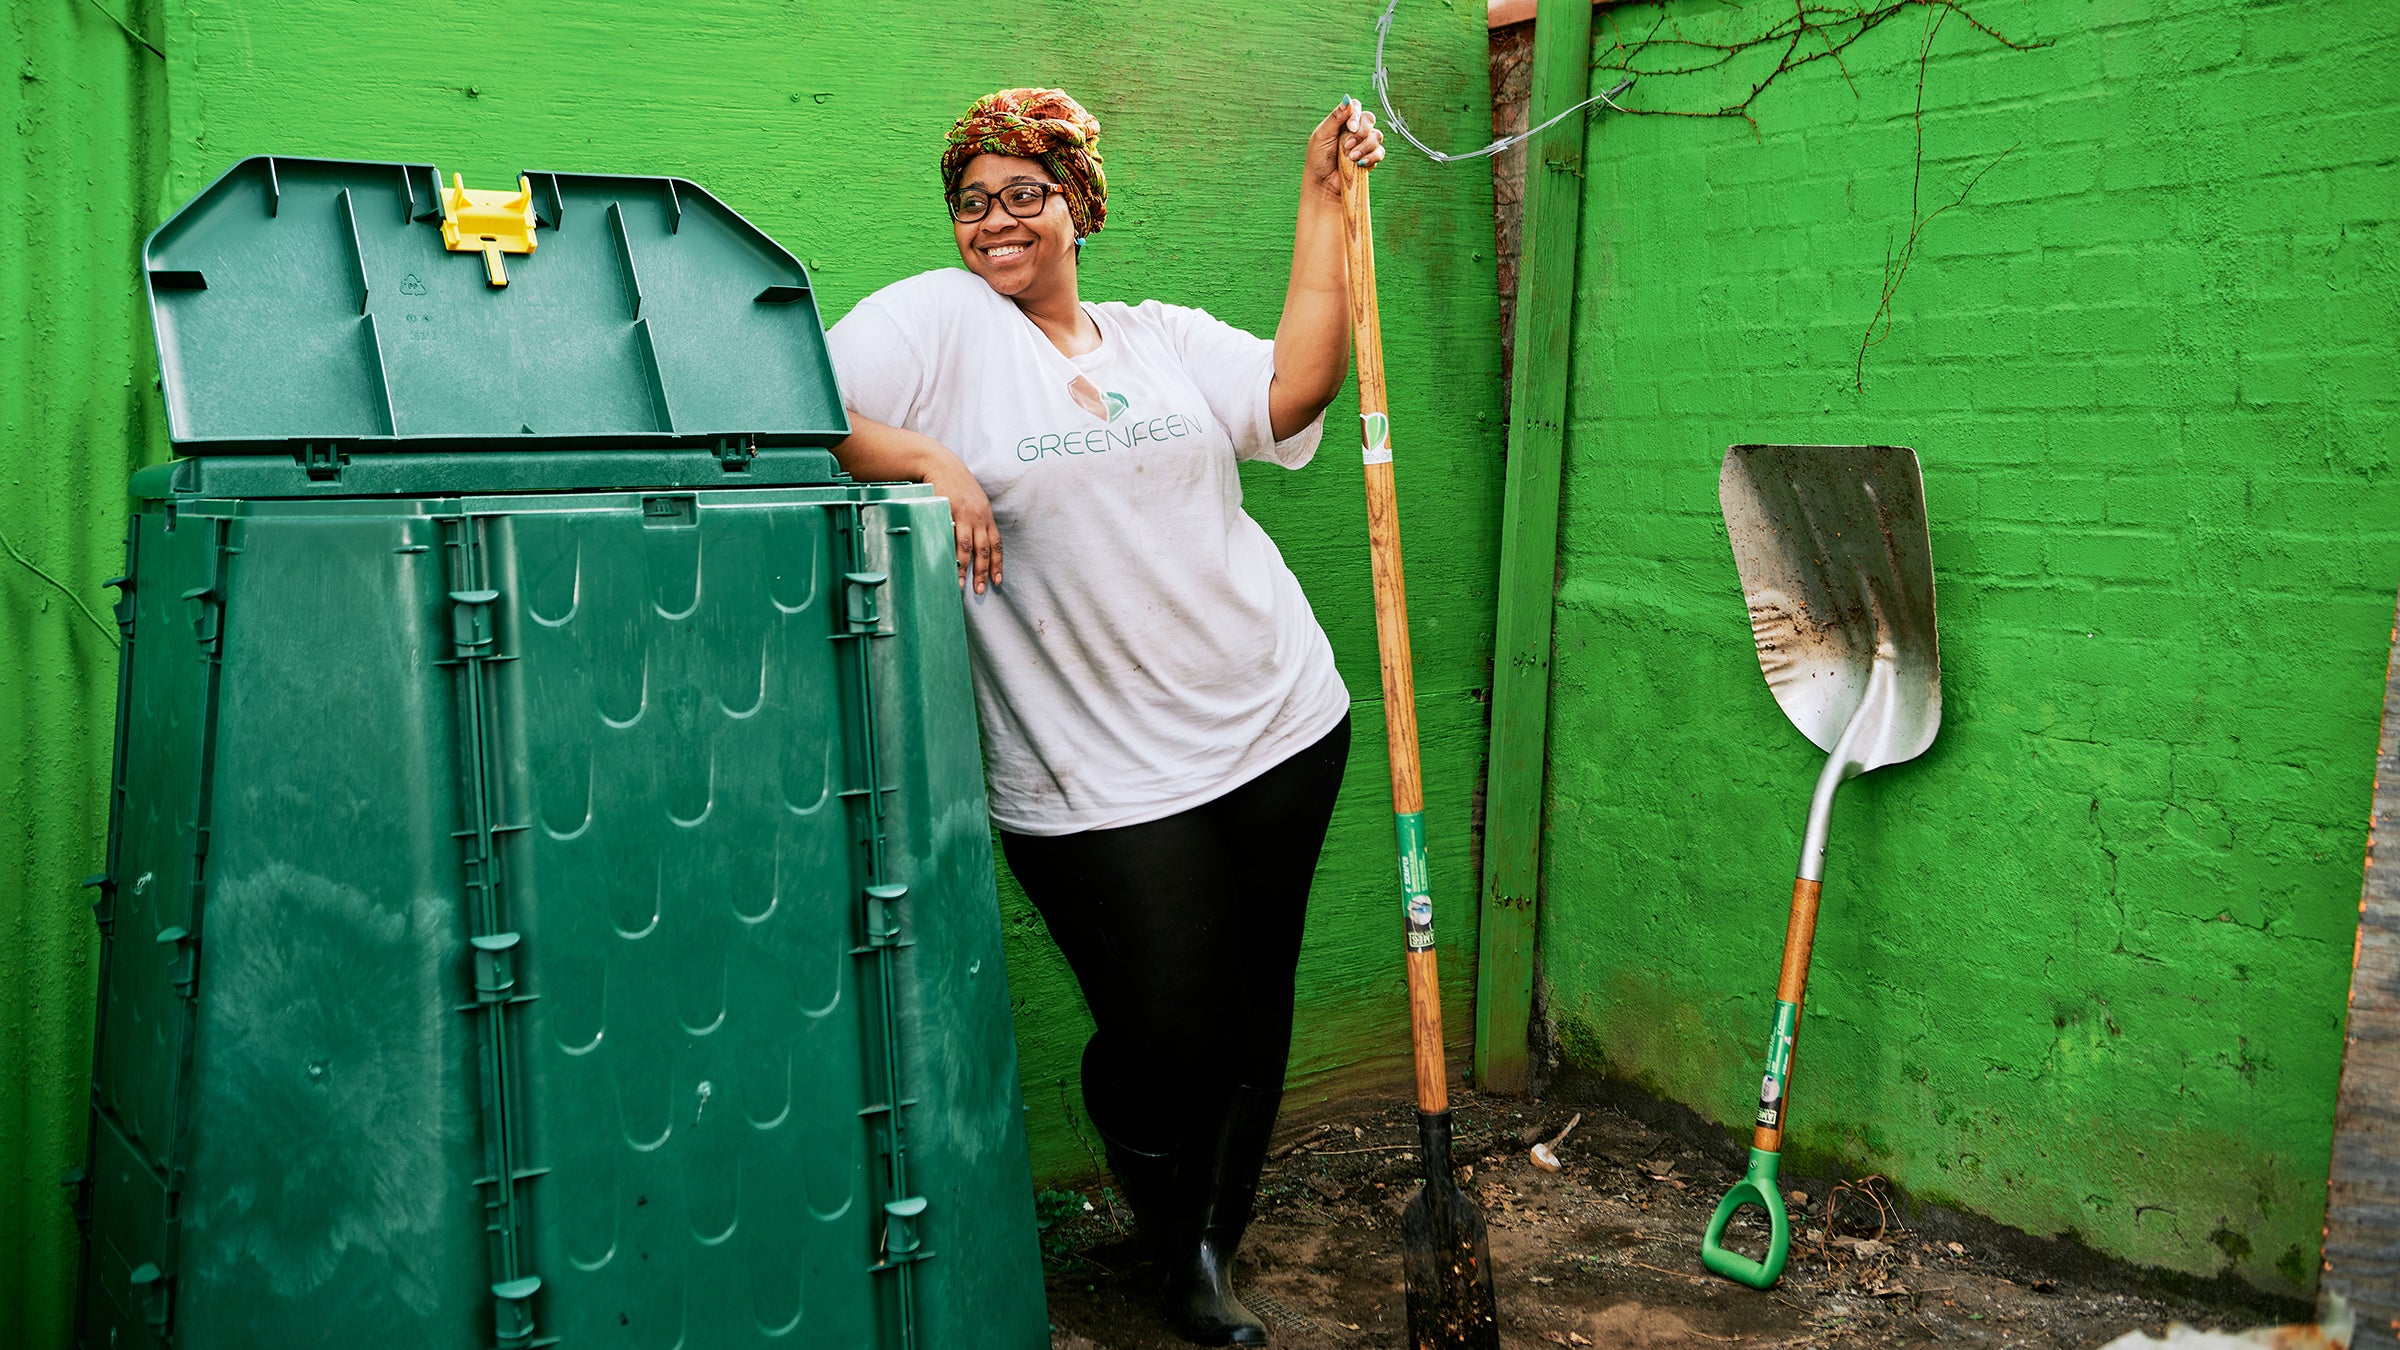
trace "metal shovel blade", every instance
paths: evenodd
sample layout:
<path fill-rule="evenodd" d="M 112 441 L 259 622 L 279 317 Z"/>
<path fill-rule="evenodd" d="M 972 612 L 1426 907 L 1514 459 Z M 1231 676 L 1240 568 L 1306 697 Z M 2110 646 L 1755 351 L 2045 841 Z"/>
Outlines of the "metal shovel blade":
<path fill-rule="evenodd" d="M 1853 730 L 1845 755 L 1859 773 L 1914 758 L 1931 745 L 1941 721 L 1940 671 L 1928 529 L 1920 470 L 1914 450 L 1902 447 L 1736 445 L 1727 452 L 1720 476 L 1720 501 L 1746 599 L 1761 669 L 1780 707 L 1803 734 L 1824 751 L 1833 751 L 1866 698 L 1879 658 L 1890 674 L 1869 722 Z"/>
<path fill-rule="evenodd" d="M 1501 1350 L 1485 1220 L 1454 1180 L 1449 1112 L 1437 1113 L 1418 1113 L 1426 1183 L 1401 1214 L 1404 1286 L 1409 1350 Z"/>

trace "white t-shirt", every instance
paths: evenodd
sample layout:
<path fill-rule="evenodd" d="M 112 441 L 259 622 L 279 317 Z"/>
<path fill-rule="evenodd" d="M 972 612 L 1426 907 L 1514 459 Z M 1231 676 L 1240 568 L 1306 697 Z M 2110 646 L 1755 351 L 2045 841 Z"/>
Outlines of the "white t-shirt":
<path fill-rule="evenodd" d="M 1243 510 L 1237 460 L 1263 459 L 1297 469 L 1314 455 L 1322 419 L 1279 443 L 1270 428 L 1272 344 L 1191 309 L 1154 302 L 1086 304 L 1103 340 L 1092 353 L 1069 359 L 1009 300 L 965 269 L 939 269 L 899 281 L 869 296 L 829 331 L 829 347 L 846 406 L 863 417 L 930 436 L 958 455 L 989 496 L 1004 548 L 1004 584 L 964 595 L 994 822 L 1013 833 L 1055 835 L 1161 819 L 1243 785 L 1333 730 L 1350 706 L 1327 639 L 1274 543 Z"/>

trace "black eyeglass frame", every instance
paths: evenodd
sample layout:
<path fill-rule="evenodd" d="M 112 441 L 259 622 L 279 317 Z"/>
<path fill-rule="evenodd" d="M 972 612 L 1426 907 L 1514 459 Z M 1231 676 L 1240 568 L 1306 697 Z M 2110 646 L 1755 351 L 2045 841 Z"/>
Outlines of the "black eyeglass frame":
<path fill-rule="evenodd" d="M 985 197 L 983 209 L 970 216 L 960 214 L 960 203 L 966 192 L 949 197 L 946 204 L 952 219 L 959 224 L 976 224 L 988 218 L 993 203 L 998 202 L 1007 214 L 1018 219 L 1033 219 L 1046 211 L 1051 195 L 1065 196 L 1070 190 L 1062 184 L 1024 181 L 1005 185 L 995 193 L 979 193 Z M 1020 211 L 1003 200 L 1007 194 L 1017 189 L 1041 189 L 1041 196 L 1030 211 Z M 980 192 L 970 188 L 967 192 Z"/>

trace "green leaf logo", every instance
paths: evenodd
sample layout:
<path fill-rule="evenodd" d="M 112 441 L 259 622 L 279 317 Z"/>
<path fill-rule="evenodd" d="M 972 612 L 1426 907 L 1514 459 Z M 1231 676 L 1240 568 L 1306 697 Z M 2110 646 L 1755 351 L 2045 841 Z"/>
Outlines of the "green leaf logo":
<path fill-rule="evenodd" d="M 1387 415 L 1380 412 L 1362 413 L 1364 446 L 1363 457 L 1366 464 L 1389 463 L 1392 457 L 1389 445 L 1389 427 Z"/>
<path fill-rule="evenodd" d="M 1129 400 L 1121 394 L 1109 391 L 1105 396 L 1106 420 L 1113 423 L 1129 407 Z"/>

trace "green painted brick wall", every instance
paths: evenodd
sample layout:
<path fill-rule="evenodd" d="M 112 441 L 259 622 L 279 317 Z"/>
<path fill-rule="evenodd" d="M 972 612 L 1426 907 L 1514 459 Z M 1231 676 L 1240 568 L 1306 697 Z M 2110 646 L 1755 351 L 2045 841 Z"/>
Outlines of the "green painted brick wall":
<path fill-rule="evenodd" d="M 0 1346 L 57 1344 L 75 1255 L 59 1177 L 83 1155 L 96 937 L 79 883 L 101 865 L 115 691 L 114 594 L 100 586 L 121 568 L 125 474 L 164 445 L 150 373 L 146 311 L 130 286 L 141 235 L 155 212 L 163 158 L 163 63 L 90 5 L 10 0 L 0 18 L 0 250 L 0 534 L 22 561 L 0 548 Z M 27 563 L 72 591 L 107 625 L 105 632 Z"/>
<path fill-rule="evenodd" d="M 132 282 L 135 248 L 152 223 L 236 159 L 258 153 L 428 160 L 494 186 L 526 167 L 677 174 L 704 184 L 811 263 L 830 320 L 886 281 L 956 260 L 933 172 L 943 131 L 973 97 L 1006 84 L 1060 84 L 1104 120 L 1113 214 L 1085 258 L 1086 296 L 1193 303 L 1260 333 L 1273 330 L 1288 266 L 1301 140 L 1342 94 L 1368 90 L 1373 14 L 1333 0 L 1254 0 L 1167 11 L 1126 0 L 1038 0 L 964 23 L 954 5 L 712 0 L 666 7 L 623 0 L 528 9 L 444 1 L 399 7 L 320 0 L 186 0 L 131 16 L 164 59 L 129 42 L 89 0 L 9 0 L 10 23 L 26 38 L 5 169 L 40 189 L 0 194 L 0 352 L 10 538 L 97 602 L 118 554 L 123 473 L 158 430 L 149 335 Z M 1474 953 L 1472 803 L 1481 781 L 1501 438 L 1489 175 L 1397 160 L 1378 176 L 1379 260 L 1413 595 L 1418 687 L 1450 1028 L 1463 1064 Z M 60 1344 L 73 1235 L 54 1180 L 80 1151 L 94 943 L 75 883 L 99 865 L 114 654 L 52 593 L 0 559 L 0 643 L 15 722 L 0 730 L 0 798 L 10 819 L 0 885 L 0 1033 L 0 1088 L 0 1250 L 33 1254 L 0 1267 L 0 1342 L 23 1319 L 30 1345 Z M 1311 913 L 1290 1110 L 1407 1080 L 1406 1014 L 1352 397 L 1329 411 L 1326 450 L 1306 472 L 1248 471 L 1249 503 L 1304 582 L 1356 697 L 1355 754 Z M 1096 1170 L 1076 1131 L 1072 1074 L 1088 1025 L 1072 981 L 1013 884 L 1002 882 L 1036 1172 L 1062 1178 Z M 1451 143 L 1480 143 L 1489 128 L 1482 12 L 1464 3 L 1421 7 L 1390 51 L 1417 124 Z M 68 251 L 31 248 L 72 222 Z"/>
<path fill-rule="evenodd" d="M 1571 396 L 1541 941 L 1550 1007 L 1566 1057 L 1633 1077 L 1743 1133 L 1754 1105 L 1797 839 L 1819 756 L 1782 718 L 1759 675 L 1714 493 L 1725 447 L 1744 441 L 1911 444 L 1923 459 L 1943 631 L 1946 725 L 1927 757 L 1849 786 L 1837 807 L 1788 1144 L 1810 1171 L 1882 1172 L 1917 1194 L 2143 1262 L 2300 1293 L 2313 1288 L 2377 722 L 2400 550 L 2399 274 L 2400 6 L 2190 0 L 1983 0 L 1970 11 L 2039 50 L 2006 51 L 1953 17 L 1934 41 L 1924 83 L 1924 210 L 2013 145 L 1966 202 L 1929 224 L 1857 391 L 1853 367 L 1893 249 L 1908 233 L 1917 60 L 1931 12 L 1906 14 L 1847 51 L 1777 82 L 1743 123 L 1615 117 L 1591 133 Z M 1636 106 L 1696 108 L 1739 97 L 1757 73 L 1737 63 L 1715 76 L 1644 79 Z M 1671 0 L 1665 30 L 1719 42 L 1790 6 Z M 1661 17 L 1647 4 L 1602 11 L 1598 50 Z"/>

